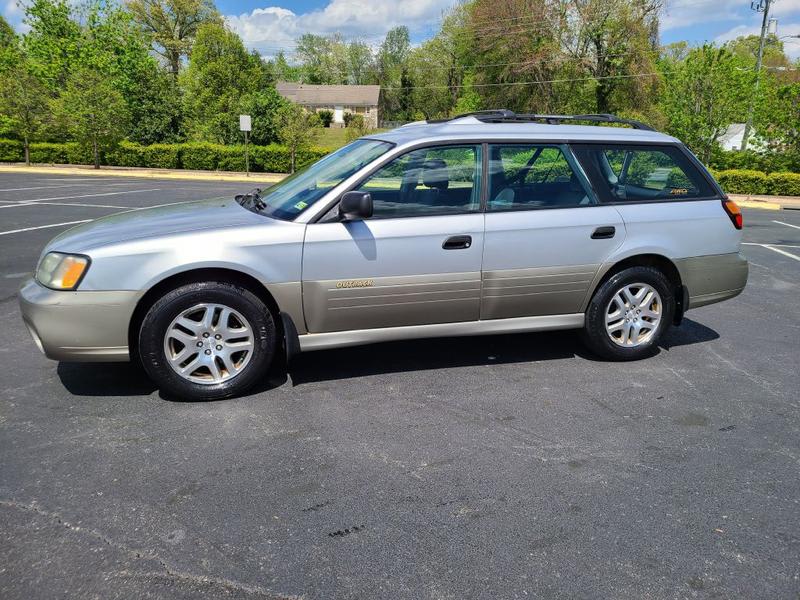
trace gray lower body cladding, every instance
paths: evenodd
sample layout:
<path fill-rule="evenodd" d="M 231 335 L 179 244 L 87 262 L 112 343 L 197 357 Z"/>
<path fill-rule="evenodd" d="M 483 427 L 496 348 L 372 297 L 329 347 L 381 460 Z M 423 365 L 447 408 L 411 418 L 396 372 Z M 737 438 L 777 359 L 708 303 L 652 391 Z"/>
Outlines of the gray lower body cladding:
<path fill-rule="evenodd" d="M 20 306 L 24 322 L 42 352 L 49 358 L 56 360 L 82 362 L 107 361 L 129 361 L 128 338 L 128 327 L 139 295 L 134 291 L 86 291 L 74 292 L 49 290 L 32 279 L 25 282 L 19 292 Z"/>
<path fill-rule="evenodd" d="M 681 259 L 674 261 L 680 274 L 683 285 L 688 289 L 689 297 L 689 309 L 696 308 L 731 298 L 741 293 L 746 285 L 749 271 L 748 264 L 745 258 L 739 253 L 730 253 Z"/>
<path fill-rule="evenodd" d="M 302 324 L 300 301 L 311 333 L 301 332 L 298 339 L 303 350 L 328 348 L 396 339 L 573 328 L 583 326 L 582 309 L 593 291 L 593 283 L 602 272 L 595 264 L 568 267 L 548 267 L 475 273 L 460 273 L 378 278 L 372 280 L 304 282 L 300 295 L 300 283 L 286 284 L 276 296 L 294 306 L 280 309 Z M 24 321 L 40 349 L 51 359 L 69 361 L 129 361 L 128 327 L 140 293 L 135 291 L 53 291 L 30 279 L 20 289 L 19 300 Z M 739 253 L 731 253 L 674 260 L 689 295 L 689 308 L 695 308 L 734 297 L 744 289 L 748 275 L 748 263 Z"/>

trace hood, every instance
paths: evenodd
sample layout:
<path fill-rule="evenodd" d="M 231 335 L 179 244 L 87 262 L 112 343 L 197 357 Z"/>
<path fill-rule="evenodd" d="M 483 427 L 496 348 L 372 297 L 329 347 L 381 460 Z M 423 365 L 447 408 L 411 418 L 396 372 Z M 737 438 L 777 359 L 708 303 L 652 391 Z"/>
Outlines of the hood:
<path fill-rule="evenodd" d="M 223 198 L 199 201 L 128 211 L 101 218 L 68 230 L 54 238 L 44 251 L 86 252 L 94 248 L 127 241 L 214 228 L 267 224 L 275 221 L 271 218 L 251 212 L 238 204 L 235 200 Z"/>

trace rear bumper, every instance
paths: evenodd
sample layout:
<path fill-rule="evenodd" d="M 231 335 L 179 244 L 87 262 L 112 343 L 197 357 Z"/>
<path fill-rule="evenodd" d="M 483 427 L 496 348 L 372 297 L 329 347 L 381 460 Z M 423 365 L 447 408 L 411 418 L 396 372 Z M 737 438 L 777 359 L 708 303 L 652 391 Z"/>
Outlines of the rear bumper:
<path fill-rule="evenodd" d="M 739 253 L 726 254 L 695 257 L 675 261 L 681 277 L 682 282 L 688 290 L 689 296 L 688 308 L 692 309 L 732 298 L 740 294 L 746 286 L 749 270 L 747 260 Z"/>
<path fill-rule="evenodd" d="M 73 292 L 49 290 L 32 279 L 28 279 L 19 290 L 19 301 L 23 319 L 39 349 L 50 359 L 62 361 L 80 362 L 129 361 L 128 328 L 137 300 L 137 293 L 133 291 L 77 291 Z"/>

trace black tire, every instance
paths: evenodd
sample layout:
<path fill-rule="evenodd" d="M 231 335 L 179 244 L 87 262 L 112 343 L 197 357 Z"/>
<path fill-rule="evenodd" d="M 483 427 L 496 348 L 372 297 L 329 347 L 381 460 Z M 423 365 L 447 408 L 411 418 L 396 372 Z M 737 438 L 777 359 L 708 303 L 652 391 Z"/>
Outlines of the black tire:
<path fill-rule="evenodd" d="M 676 305 L 673 287 L 668 279 L 661 271 L 653 267 L 637 266 L 625 269 L 613 275 L 597 289 L 587 308 L 582 336 L 585 345 L 595 354 L 602 358 L 617 361 L 637 360 L 651 356 L 657 352 L 659 340 L 672 323 Z M 647 340 L 635 347 L 624 347 L 613 341 L 606 328 L 606 310 L 615 295 L 626 286 L 642 282 L 656 290 L 661 299 L 661 320 Z"/>
<path fill-rule="evenodd" d="M 274 318 L 263 302 L 248 289 L 228 282 L 199 282 L 181 286 L 165 294 L 150 307 L 141 324 L 138 339 L 138 349 L 141 362 L 149 377 L 168 395 L 189 400 L 214 400 L 242 394 L 251 388 L 267 373 L 276 351 L 276 330 Z M 253 335 L 253 350 L 249 360 L 235 376 L 218 383 L 195 383 L 179 375 L 168 362 L 164 347 L 164 338 L 168 328 L 174 319 L 184 311 L 202 303 L 215 303 L 229 307 L 241 314 L 250 324 Z"/>

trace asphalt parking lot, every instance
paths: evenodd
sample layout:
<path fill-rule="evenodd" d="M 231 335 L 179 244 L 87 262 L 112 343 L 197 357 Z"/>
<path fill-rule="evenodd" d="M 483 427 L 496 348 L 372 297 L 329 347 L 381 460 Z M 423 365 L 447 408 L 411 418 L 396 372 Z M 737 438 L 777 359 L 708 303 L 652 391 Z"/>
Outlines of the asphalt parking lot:
<path fill-rule="evenodd" d="M 745 253 L 750 260 L 750 282 L 744 293 L 732 301 L 691 311 L 681 327 L 671 330 L 658 356 L 632 364 L 597 362 L 570 332 L 404 342 L 307 354 L 286 373 L 273 372 L 252 396 L 219 402 L 186 403 L 163 400 L 134 365 L 56 364 L 41 356 L 20 321 L 15 294 L 48 240 L 74 223 L 123 210 L 247 191 L 249 184 L 104 177 L 0 174 L 0 598 L 372 598 L 800 598 L 800 211 L 745 211 Z"/>

